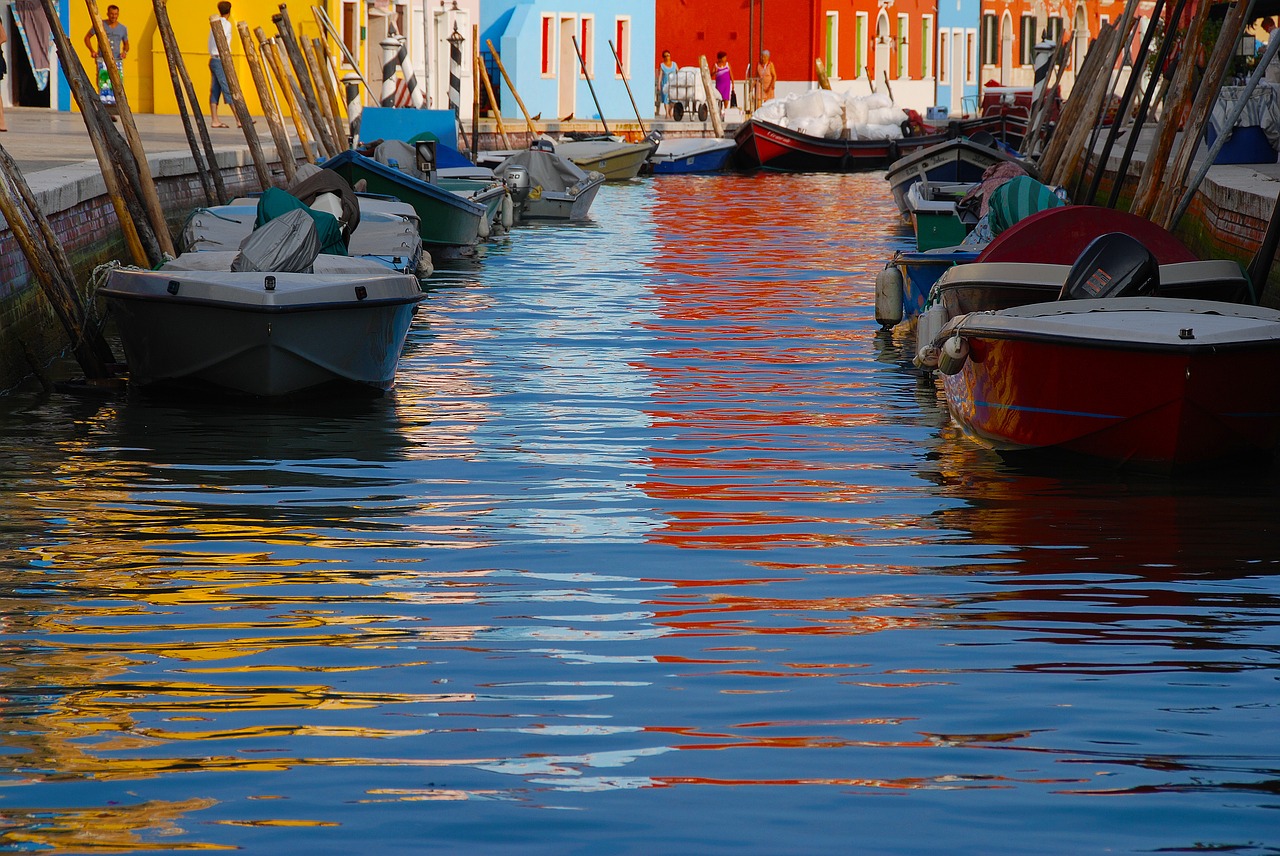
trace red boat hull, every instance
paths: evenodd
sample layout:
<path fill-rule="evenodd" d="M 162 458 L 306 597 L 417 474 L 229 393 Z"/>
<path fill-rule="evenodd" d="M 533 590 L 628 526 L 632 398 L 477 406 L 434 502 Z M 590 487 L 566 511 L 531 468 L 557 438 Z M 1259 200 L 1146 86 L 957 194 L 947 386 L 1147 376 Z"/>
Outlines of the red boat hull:
<path fill-rule="evenodd" d="M 736 161 L 740 169 L 764 168 L 792 172 L 852 172 L 884 168 L 902 155 L 947 140 L 946 134 L 910 137 L 894 140 L 842 140 L 809 136 L 761 120 L 751 119 L 742 125 L 734 136 L 737 143 Z"/>
<path fill-rule="evenodd" d="M 1280 349 L 1275 343 L 1220 350 L 1134 349 L 1011 338 L 971 337 L 969 357 L 959 372 L 943 378 L 950 414 L 973 440 L 996 450 L 1058 449 L 1116 462 L 1163 466 L 1191 465 L 1236 456 L 1272 457 L 1280 440 L 1280 384 L 1275 383 L 1274 368 Z"/>

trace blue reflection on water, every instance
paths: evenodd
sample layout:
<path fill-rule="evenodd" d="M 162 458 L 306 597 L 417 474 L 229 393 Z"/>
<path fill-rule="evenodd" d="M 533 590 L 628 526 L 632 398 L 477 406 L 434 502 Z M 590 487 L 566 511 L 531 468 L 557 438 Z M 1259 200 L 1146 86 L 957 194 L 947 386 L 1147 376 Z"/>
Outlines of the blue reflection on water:
<path fill-rule="evenodd" d="M 3 601 L 5 770 L 0 835 L 11 850 L 242 848 L 252 851 L 653 853 L 909 852 L 1068 853 L 1214 847 L 1246 852 L 1274 850 L 1277 767 L 1275 489 L 1264 476 L 1177 480 L 1013 467 L 967 444 L 949 425 L 932 386 L 907 370 L 904 342 L 874 329 L 870 282 L 901 236 L 882 176 L 668 177 L 603 188 L 588 225 L 520 229 L 440 274 L 410 337 L 395 398 L 356 406 L 271 410 L 133 400 L 94 402 L 12 396 L 3 412 Z"/>

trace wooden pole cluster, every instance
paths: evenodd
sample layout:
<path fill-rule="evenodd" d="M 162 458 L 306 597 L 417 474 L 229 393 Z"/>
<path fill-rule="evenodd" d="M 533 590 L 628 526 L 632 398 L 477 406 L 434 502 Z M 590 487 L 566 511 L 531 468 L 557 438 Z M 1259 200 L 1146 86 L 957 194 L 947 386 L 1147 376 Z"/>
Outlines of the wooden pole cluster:
<path fill-rule="evenodd" d="M 1078 167 L 1073 169 L 1067 176 L 1075 175 L 1075 183 L 1070 197 L 1080 203 L 1085 187 L 1085 177 L 1090 167 L 1094 151 L 1112 98 L 1118 86 L 1121 69 L 1119 61 L 1121 54 L 1131 42 L 1136 24 L 1136 8 L 1138 0 L 1127 0 L 1120 23 L 1115 29 L 1116 37 L 1111 47 L 1105 69 L 1109 80 L 1094 119 L 1093 127 L 1083 148 L 1082 159 Z M 1112 127 L 1118 127 L 1123 124 L 1124 116 L 1122 105 L 1118 105 L 1112 121 Z M 1105 166 L 1104 161 L 1095 167 L 1094 174 L 1099 177 Z"/>
<path fill-rule="evenodd" d="M 1195 55 L 1209 12 L 1210 3 L 1199 3 L 1192 21 L 1183 38 L 1180 61 L 1164 98 L 1164 110 L 1154 144 L 1148 153 L 1131 208 L 1131 213 L 1150 219 L 1160 197 L 1163 178 L 1175 139 L 1190 103 L 1193 92 L 1192 80 L 1195 67 Z"/>
<path fill-rule="evenodd" d="M 1024 154 L 1031 156 L 1037 156 L 1041 154 L 1046 125 L 1065 72 L 1069 43 L 1067 36 L 1063 33 L 1051 56 L 1050 66 L 1046 73 L 1046 84 L 1034 108 L 1021 149 Z"/>
<path fill-rule="evenodd" d="M 212 34 L 220 55 L 224 58 L 223 66 L 230 92 L 233 111 L 241 128 L 250 152 L 261 189 L 265 191 L 273 185 L 262 148 L 246 103 L 234 65 L 229 41 L 222 25 L 223 19 L 215 14 L 209 20 Z"/>
<path fill-rule="evenodd" d="M 56 0 L 41 0 L 57 47 L 59 62 L 79 107 L 100 166 L 108 194 L 121 226 L 126 245 L 135 263 L 146 268 L 162 263 L 163 255 L 154 231 L 139 200 L 142 195 L 137 165 L 132 152 L 116 130 L 61 24 Z"/>
<path fill-rule="evenodd" d="M 317 139 L 326 156 L 333 157 L 339 154 L 345 147 L 334 137 L 332 124 L 326 119 L 317 96 L 317 88 L 313 83 L 308 64 L 294 29 L 285 2 L 278 6 L 280 12 L 271 18 L 278 30 L 281 44 L 292 68 L 301 94 L 301 101 L 316 132 Z"/>
<path fill-rule="evenodd" d="M 491 40 L 486 40 L 486 44 L 494 58 L 505 83 L 515 99 L 525 119 L 528 130 L 531 136 L 536 138 L 539 133 L 536 129 L 526 107 L 505 68 L 498 53 Z"/>
<path fill-rule="evenodd" d="M 1156 0 L 1149 24 L 1144 33 L 1130 69 L 1130 75 L 1117 108 L 1116 118 L 1109 129 L 1086 195 L 1078 201 L 1084 204 L 1093 204 L 1099 190 L 1101 179 L 1106 169 L 1112 150 L 1121 130 L 1128 125 L 1137 91 L 1147 59 L 1158 21 L 1165 6 L 1165 0 Z M 1135 116 L 1132 133 L 1136 136 L 1140 132 L 1141 124 Z M 1117 173 L 1116 183 L 1123 182 L 1123 173 Z M 1158 75 L 1152 74 L 1152 86 Z"/>
<path fill-rule="evenodd" d="M 710 67 L 705 55 L 699 55 L 700 72 L 709 103 L 709 111 L 714 137 L 718 139 L 724 139 L 724 131 L 719 110 L 715 107 L 712 95 L 715 91 L 711 76 Z"/>
<path fill-rule="evenodd" d="M 34 195 L 13 158 L 0 145 L 0 211 L 28 262 L 28 268 L 68 334 L 74 356 L 89 380 L 105 379 L 111 375 L 109 365 L 115 361 L 109 346 L 99 331 L 90 322 L 76 287 L 74 273 L 61 241 L 40 209 Z"/>
<path fill-rule="evenodd" d="M 1152 218 L 1166 228 L 1171 228 L 1176 204 L 1183 192 L 1194 156 L 1227 73 L 1241 35 L 1252 14 L 1255 0 L 1242 0 L 1229 8 L 1223 23 L 1222 29 L 1211 54 L 1185 123 L 1184 132 L 1175 154 L 1167 179 L 1163 184 L 1158 217 Z"/>
<path fill-rule="evenodd" d="M 314 164 L 318 161 L 311 143 L 313 135 L 308 119 L 301 106 L 301 94 L 296 83 L 289 73 L 280 55 L 278 46 L 274 40 L 268 38 L 262 28 L 258 27 L 254 31 L 261 53 L 287 104 L 307 162 Z"/>
<path fill-rule="evenodd" d="M 217 162 L 209 132 L 204 122 L 202 111 L 175 37 L 167 11 L 167 0 L 152 0 L 158 27 L 170 72 L 171 80 L 187 140 L 201 180 L 207 203 L 214 206 L 228 200 L 228 196 Z M 196 139 L 197 131 L 201 139 L 199 145 Z"/>
<path fill-rule="evenodd" d="M 1062 176 L 1077 158 L 1092 127 L 1098 100 L 1104 97 L 1111 81 L 1110 69 L 1104 67 L 1106 58 L 1110 56 L 1110 47 L 1115 36 L 1113 24 L 1105 24 L 1100 30 L 1098 37 L 1092 42 L 1077 72 L 1073 90 L 1062 109 L 1061 120 L 1041 159 L 1040 165 L 1041 173 L 1049 183 L 1063 184 Z"/>
<path fill-rule="evenodd" d="M 296 175 L 296 162 L 293 152 L 293 145 L 288 136 L 278 105 L 266 76 L 258 49 L 251 36 L 248 24 L 241 20 L 236 25 L 253 81 L 287 182 L 292 184 Z"/>
<path fill-rule="evenodd" d="M 344 117 L 346 102 L 344 98 L 339 97 L 341 93 L 341 85 L 337 77 L 334 58 L 324 39 L 317 38 L 312 40 L 318 66 L 320 70 L 321 83 L 330 106 L 330 111 L 334 118 L 334 132 L 340 144 L 345 149 L 350 136 L 348 117 Z"/>
<path fill-rule="evenodd" d="M 155 184 L 148 160 L 130 108 L 122 76 L 115 60 L 111 46 L 98 11 L 96 0 L 85 0 L 97 40 L 100 56 L 104 58 L 104 63 L 115 94 L 119 120 L 138 170 L 138 188 L 141 194 L 141 201 L 157 240 L 161 252 L 171 257 L 177 255 Z"/>

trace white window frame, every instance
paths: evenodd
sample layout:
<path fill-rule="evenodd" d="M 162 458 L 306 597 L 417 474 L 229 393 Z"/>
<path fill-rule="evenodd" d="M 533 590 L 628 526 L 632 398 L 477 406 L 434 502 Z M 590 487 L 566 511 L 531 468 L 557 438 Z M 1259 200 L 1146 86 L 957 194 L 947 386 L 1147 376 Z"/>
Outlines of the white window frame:
<path fill-rule="evenodd" d="M 923 14 L 920 19 L 922 52 L 922 80 L 936 79 L 937 70 L 935 61 L 937 56 L 935 48 L 935 42 L 938 37 L 935 16 L 931 14 Z M 926 28 L 928 32 L 928 38 L 924 38 Z"/>
<path fill-rule="evenodd" d="M 864 70 L 868 70 L 868 65 L 873 53 L 872 49 L 874 38 L 870 26 L 868 12 L 856 12 L 855 17 L 855 77 L 860 76 Z M 861 34 L 861 38 L 857 37 Z"/>
<path fill-rule="evenodd" d="M 541 26 L 540 35 L 541 47 L 544 53 L 540 58 L 540 67 L 544 56 L 547 60 L 545 67 L 540 69 L 540 78 L 545 79 L 555 79 L 557 75 L 558 58 L 559 48 L 558 42 L 559 24 L 559 16 L 554 13 L 543 13 L 540 17 Z"/>
<path fill-rule="evenodd" d="M 910 67 L 909 63 L 910 57 L 908 37 L 910 32 L 910 18 L 908 14 L 898 13 L 897 18 L 898 27 L 896 45 L 898 50 L 897 75 L 898 80 L 910 80 Z"/>
<path fill-rule="evenodd" d="M 835 11 L 827 11 L 826 16 L 827 27 L 824 36 L 825 47 L 828 53 L 827 62 L 827 73 L 829 78 L 839 79 L 839 13 Z"/>
<path fill-rule="evenodd" d="M 594 55 L 597 36 L 594 14 L 584 14 L 579 16 L 576 25 L 576 30 L 587 69 L 586 73 L 579 67 L 579 78 L 584 79 L 589 75 L 595 77 Z"/>
<path fill-rule="evenodd" d="M 633 36 L 633 21 L 630 15 L 616 16 L 614 23 L 614 31 L 616 35 L 620 27 L 625 35 L 625 45 L 621 43 L 623 39 L 621 35 L 618 36 L 618 42 L 615 46 L 622 58 L 622 69 L 620 74 L 617 61 L 610 62 L 614 72 L 613 79 L 631 78 L 632 55 L 631 44 Z"/>

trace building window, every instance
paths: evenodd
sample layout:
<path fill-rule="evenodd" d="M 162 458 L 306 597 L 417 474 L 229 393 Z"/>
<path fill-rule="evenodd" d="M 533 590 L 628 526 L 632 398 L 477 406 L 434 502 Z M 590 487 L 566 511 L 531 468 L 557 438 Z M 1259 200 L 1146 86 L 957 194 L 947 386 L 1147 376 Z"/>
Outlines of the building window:
<path fill-rule="evenodd" d="M 1023 15 L 1021 19 L 1020 40 L 1020 64 L 1024 66 L 1034 65 L 1034 46 L 1036 42 L 1036 34 L 1037 22 L 1035 16 Z"/>
<path fill-rule="evenodd" d="M 826 36 L 825 40 L 826 54 L 826 72 L 829 78 L 834 78 L 838 76 L 838 65 L 837 61 L 838 51 L 838 45 L 839 21 L 837 12 L 828 12 L 826 16 Z"/>
<path fill-rule="evenodd" d="M 359 11 L 359 5 L 357 0 L 344 0 L 342 4 L 341 16 L 342 34 L 343 43 L 352 57 L 358 57 L 361 41 L 361 31 Z M 348 65 L 344 59 L 344 65 Z"/>
<path fill-rule="evenodd" d="M 590 16 L 584 16 L 580 19 L 578 38 L 579 47 L 586 65 L 586 71 L 579 70 L 579 77 L 594 76 L 594 18 Z"/>
<path fill-rule="evenodd" d="M 870 76 L 867 66 L 868 54 L 869 22 L 867 13 L 857 13 L 855 27 L 855 60 L 854 77 L 860 76 L 865 72 Z"/>
<path fill-rule="evenodd" d="M 631 19 L 627 17 L 620 17 L 616 19 L 615 34 L 615 46 L 620 62 L 615 69 L 615 77 L 622 76 L 630 77 L 630 65 L 631 53 L 630 49 L 631 29 Z"/>
<path fill-rule="evenodd" d="M 994 66 L 999 63 L 999 36 L 997 26 L 997 20 L 995 14 L 983 14 L 981 31 L 982 41 L 982 64 Z"/>
<path fill-rule="evenodd" d="M 921 49 L 921 79 L 930 79 L 933 75 L 933 67 L 932 63 L 933 53 L 933 16 L 926 15 L 921 18 L 921 37 L 920 41 Z"/>
<path fill-rule="evenodd" d="M 1057 16 L 1053 16 L 1049 18 L 1046 30 L 1047 40 L 1053 42 L 1055 45 L 1061 42 L 1063 31 L 1063 25 L 1062 18 Z"/>
<path fill-rule="evenodd" d="M 965 42 L 966 48 L 966 83 L 973 84 L 977 83 L 978 73 L 978 65 L 977 34 L 972 30 L 966 31 L 966 38 Z"/>
<path fill-rule="evenodd" d="M 543 77 L 555 77 L 555 24 L 553 15 L 542 15 L 541 20 L 541 73 Z"/>
<path fill-rule="evenodd" d="M 937 76 L 939 84 L 948 84 L 950 76 L 949 42 L 950 38 L 949 34 L 945 31 L 943 31 L 939 40 L 938 47 L 938 57 L 939 63 Z"/>
<path fill-rule="evenodd" d="M 897 45 L 898 52 L 897 61 L 897 78 L 902 79 L 909 79 L 909 55 L 908 46 L 909 16 L 905 14 L 898 14 Z"/>

